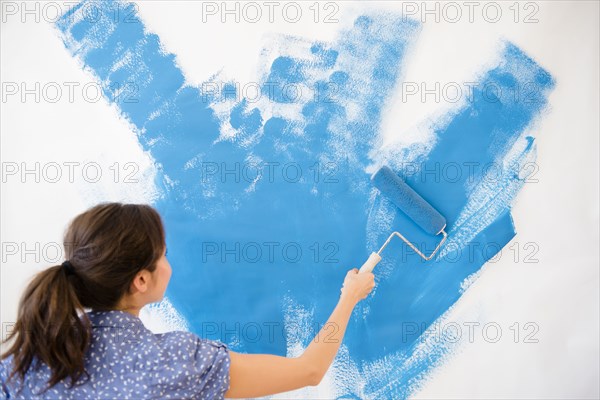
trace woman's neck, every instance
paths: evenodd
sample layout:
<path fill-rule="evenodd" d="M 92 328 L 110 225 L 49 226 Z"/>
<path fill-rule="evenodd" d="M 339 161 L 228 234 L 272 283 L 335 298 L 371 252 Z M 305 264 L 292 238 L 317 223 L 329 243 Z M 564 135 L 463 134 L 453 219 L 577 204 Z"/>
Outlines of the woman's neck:
<path fill-rule="evenodd" d="M 118 310 L 127 312 L 139 318 L 139 314 L 141 307 L 134 305 L 130 304 L 122 299 L 117 305 L 115 309 Z"/>

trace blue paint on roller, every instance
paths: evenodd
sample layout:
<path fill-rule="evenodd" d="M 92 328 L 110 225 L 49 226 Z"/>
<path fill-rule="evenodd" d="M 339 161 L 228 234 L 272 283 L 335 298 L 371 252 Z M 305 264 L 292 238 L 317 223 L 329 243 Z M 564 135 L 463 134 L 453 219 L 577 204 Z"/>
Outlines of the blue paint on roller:
<path fill-rule="evenodd" d="M 307 49 L 305 58 L 285 53 L 268 61 L 267 74 L 260 77 L 262 93 L 275 96 L 270 106 L 293 107 L 278 115 L 242 100 L 234 105 L 224 121 L 212 108 L 222 97 L 188 86 L 172 55 L 166 54 L 156 35 L 148 34 L 140 21 L 130 23 L 136 9 L 129 3 L 93 2 L 94 25 L 86 21 L 83 2 L 56 23 L 69 50 L 97 77 L 109 102 L 117 102 L 124 117 L 136 128 L 142 148 L 151 154 L 158 167 L 157 185 L 163 196 L 155 202 L 164 218 L 173 276 L 166 295 L 198 335 L 227 342 L 236 351 L 285 355 L 289 344 L 306 346 L 328 316 L 339 295 L 339 285 L 347 269 L 364 261 L 374 248 L 367 243 L 369 236 L 379 246 L 390 233 L 389 227 L 378 224 L 376 212 L 383 213 L 393 230 L 405 226 L 408 237 L 426 245 L 437 241 L 391 204 L 386 196 L 372 196 L 372 186 L 365 169 L 375 161 L 366 155 L 379 146 L 379 125 L 386 102 L 393 93 L 407 49 L 419 28 L 418 24 L 394 13 L 357 16 L 355 24 L 332 43 L 289 44 L 296 39 L 284 37 L 284 48 Z M 470 238 L 451 253 L 427 263 L 393 248 L 402 244 L 393 241 L 378 269 L 393 271 L 378 282 L 376 294 L 360 305 L 347 330 L 343 344 L 349 349 L 349 371 L 357 370 L 357 376 L 337 382 L 340 398 L 405 398 L 444 354 L 444 343 L 423 349 L 424 329 L 430 328 L 461 296 L 463 281 L 478 270 L 515 235 L 509 205 L 523 183 L 519 173 L 509 168 L 494 184 L 495 192 L 478 195 L 477 188 L 487 185 L 482 169 L 450 181 L 402 168 L 393 171 L 447 219 L 450 236 Z M 450 122 L 435 129 L 436 145 L 428 154 L 421 154 L 422 170 L 435 171 L 441 165 L 486 165 L 504 162 L 529 124 L 539 115 L 554 84 L 550 75 L 514 46 L 508 44 L 497 67 L 482 76 L 472 95 L 473 100 L 455 114 Z M 246 181 L 244 175 L 249 159 L 302 167 L 300 179 L 294 181 L 293 169 L 273 180 Z M 322 89 L 322 97 L 290 103 L 282 86 L 291 83 Z M 136 103 L 120 101 L 117 90 L 125 82 L 137 83 Z M 220 140 L 220 126 L 227 121 L 239 134 L 234 140 Z M 515 98 L 516 89 L 537 85 L 525 100 Z M 499 88 L 494 100 L 481 87 Z M 293 329 L 296 318 L 306 314 L 307 322 Z M 525 158 L 534 150 L 529 144 L 518 157 Z M 231 175 L 221 175 L 224 166 Z"/>
<path fill-rule="evenodd" d="M 436 235 L 440 233 L 446 225 L 446 219 L 425 200 L 392 171 L 389 167 L 383 166 L 373 175 L 371 179 L 374 185 L 410 218 L 426 232 L 432 235 Z"/>

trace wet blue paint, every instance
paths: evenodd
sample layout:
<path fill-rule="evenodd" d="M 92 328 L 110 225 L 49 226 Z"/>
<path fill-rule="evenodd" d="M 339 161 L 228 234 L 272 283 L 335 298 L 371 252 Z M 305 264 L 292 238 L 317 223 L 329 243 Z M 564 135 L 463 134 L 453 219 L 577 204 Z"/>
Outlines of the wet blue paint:
<path fill-rule="evenodd" d="M 369 158 L 370 151 L 379 147 L 379 123 L 384 102 L 394 90 L 407 48 L 415 39 L 420 26 L 397 15 L 366 15 L 357 17 L 353 27 L 332 43 L 313 43 L 302 60 L 285 54 L 275 58 L 261 82 L 261 93 L 279 107 L 300 107 L 292 121 L 281 115 L 269 115 L 261 104 L 242 100 L 232 105 L 225 121 L 214 110 L 214 104 L 225 99 L 235 103 L 235 85 L 222 94 L 203 92 L 197 87 L 184 86 L 184 76 L 175 64 L 173 55 L 162 53 L 157 35 L 144 34 L 142 21 L 130 18 L 136 11 L 126 3 L 100 2 L 99 22 L 76 21 L 77 12 L 68 13 L 57 24 L 68 49 L 91 69 L 103 86 L 107 99 L 118 104 L 123 114 L 136 127 L 142 147 L 151 153 L 161 171 L 158 183 L 163 196 L 155 205 L 164 217 L 173 275 L 166 295 L 200 336 L 224 340 L 236 351 L 285 355 L 288 342 L 283 325 L 288 311 L 286 298 L 312 312 L 313 324 L 299 327 L 309 340 L 325 321 L 337 301 L 344 274 L 350 267 L 359 267 L 371 251 L 376 250 L 393 230 L 400 230 L 415 242 L 431 249 L 437 239 L 425 234 L 371 186 L 366 166 L 402 160 L 404 149 L 398 149 L 398 159 Z M 397 166 L 395 171 L 447 218 L 450 238 L 467 238 L 452 251 L 425 264 L 395 241 L 385 251 L 379 268 L 377 292 L 358 306 L 344 340 L 361 373 L 363 363 L 378 361 L 393 354 L 395 362 L 380 376 L 369 374 L 364 392 L 339 384 L 348 397 L 376 394 L 386 397 L 406 397 L 418 381 L 446 352 L 443 343 L 429 350 L 426 358 L 410 361 L 423 337 L 422 328 L 429 327 L 458 300 L 462 281 L 480 268 L 498 249 L 455 258 L 456 252 L 473 243 L 503 247 L 515 234 L 509 205 L 524 182 L 516 169 L 507 166 L 502 177 L 494 181 L 498 195 L 490 197 L 467 221 L 459 218 L 481 195 L 477 188 L 484 180 L 481 169 L 451 182 L 419 173 L 452 163 L 484 165 L 506 159 L 526 128 L 545 106 L 547 93 L 554 83 L 550 76 L 516 47 L 508 43 L 499 66 L 483 76 L 480 81 L 501 89 L 497 94 L 475 89 L 473 99 L 447 124 L 436 129 L 437 142 L 430 152 L 419 154 L 420 172 Z M 291 102 L 284 89 L 287 84 L 315 90 L 313 95 Z M 136 102 L 127 102 L 119 92 L 127 82 L 134 82 Z M 527 92 L 527 99 L 512 97 L 513 89 L 533 82 L 536 90 Z M 220 138 L 220 123 L 227 122 L 237 131 L 236 138 Z M 361 115 L 353 120 L 347 105 L 354 100 Z M 530 140 L 518 159 L 525 159 L 535 149 Z M 377 222 L 375 214 L 391 217 L 391 227 Z M 405 324 L 418 324 L 418 331 L 408 335 Z M 264 175 L 254 183 L 259 163 Z M 485 221 L 482 227 L 472 221 Z"/>

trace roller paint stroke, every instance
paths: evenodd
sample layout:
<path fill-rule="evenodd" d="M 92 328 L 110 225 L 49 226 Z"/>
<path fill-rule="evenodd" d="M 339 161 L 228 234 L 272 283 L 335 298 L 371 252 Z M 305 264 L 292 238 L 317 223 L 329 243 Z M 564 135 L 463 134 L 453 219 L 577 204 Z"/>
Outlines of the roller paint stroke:
<path fill-rule="evenodd" d="M 327 388 L 302 393 L 347 398 L 393 398 L 410 396 L 427 373 L 452 347 L 444 340 L 433 341 L 429 330 L 402 339 L 401 321 L 415 321 L 431 328 L 455 303 L 476 274 L 495 252 L 475 252 L 474 257 L 451 257 L 473 243 L 493 243 L 500 248 L 516 235 L 509 207 L 525 181 L 520 165 L 535 158 L 535 144 L 528 132 L 543 111 L 554 82 L 551 76 L 513 44 L 504 45 L 498 66 L 480 75 L 480 82 L 491 83 L 502 89 L 490 102 L 490 94 L 474 88 L 473 99 L 432 128 L 434 140 L 407 148 L 392 144 L 383 149 L 379 126 L 384 106 L 397 84 L 408 47 L 416 43 L 420 24 L 390 13 L 361 15 L 330 44 L 286 36 L 277 37 L 264 50 L 261 60 L 264 70 L 258 79 L 263 95 L 256 103 L 187 85 L 173 54 L 164 53 L 157 36 L 147 32 L 129 3 L 101 2 L 93 23 L 84 17 L 85 2 L 78 4 L 56 24 L 68 51 L 101 82 L 107 101 L 117 104 L 122 114 L 132 124 L 142 146 L 153 158 L 159 171 L 157 182 L 161 195 L 154 203 L 164 217 L 173 275 L 166 295 L 191 329 L 202 336 L 225 341 L 236 351 L 297 356 L 326 320 L 339 295 L 338 288 L 347 269 L 359 265 L 380 246 L 391 231 L 400 229 L 416 243 L 435 243 L 379 194 L 369 183 L 370 172 L 387 163 L 447 218 L 449 240 L 439 256 L 425 264 L 415 255 L 407 255 L 398 243 L 389 245 L 376 269 L 377 286 L 372 296 L 360 303 L 353 315 Z M 496 163 L 503 170 L 499 178 L 487 180 L 482 170 L 453 181 L 420 178 L 404 167 L 407 161 L 418 161 L 424 170 L 435 168 L 436 163 Z M 219 168 L 262 164 L 277 166 L 294 165 L 294 173 L 283 179 L 247 179 L 215 172 Z M 292 83 L 315 95 L 290 102 L 282 88 Z M 138 102 L 121 101 L 122 82 L 136 82 Z M 515 86 L 535 82 L 537 89 L 524 101 L 511 95 Z M 234 327 L 265 326 L 260 338 Z M 206 82 L 229 79 L 217 73 Z M 239 247 L 254 250 L 252 255 L 240 254 Z M 209 333 L 207 325 L 221 327 Z"/>

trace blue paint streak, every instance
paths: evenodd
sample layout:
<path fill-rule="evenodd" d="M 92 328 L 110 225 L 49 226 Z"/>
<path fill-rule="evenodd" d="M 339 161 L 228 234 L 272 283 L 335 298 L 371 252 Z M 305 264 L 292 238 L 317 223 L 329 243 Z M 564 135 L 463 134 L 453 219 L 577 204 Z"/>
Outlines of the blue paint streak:
<path fill-rule="evenodd" d="M 173 276 L 166 294 L 200 336 L 227 341 L 235 351 L 286 355 L 287 338 L 283 335 L 285 299 L 289 298 L 305 309 L 313 310 L 316 324 L 307 335 L 310 340 L 327 318 L 339 296 L 339 288 L 347 269 L 360 265 L 372 250 L 366 244 L 370 210 L 388 206 L 393 217 L 393 228 L 430 247 L 435 242 L 380 196 L 371 201 L 372 188 L 365 167 L 373 162 L 367 153 L 378 146 L 378 129 L 385 100 L 393 93 L 407 47 L 413 40 L 420 26 L 399 16 L 359 16 L 350 30 L 341 33 L 337 42 L 311 44 L 310 53 L 317 61 L 281 55 L 271 63 L 268 74 L 261 78 L 261 91 L 281 107 L 298 105 L 286 98 L 285 85 L 296 84 L 317 89 L 318 97 L 301 99 L 300 123 L 269 113 L 243 100 L 232 106 L 228 121 L 238 134 L 233 140 L 219 140 L 221 122 L 211 107 L 223 99 L 184 84 L 184 78 L 172 55 L 161 52 L 158 36 L 144 33 L 142 21 L 127 22 L 121 19 L 135 11 L 128 3 L 101 2 L 100 22 L 75 21 L 71 12 L 57 23 L 68 49 L 99 77 L 108 100 L 118 104 L 124 116 L 138 128 L 140 144 L 152 154 L 163 174 L 157 183 L 165 196 L 155 204 L 164 217 Z M 386 251 L 381 265 L 393 266 L 393 274 L 379 280 L 376 294 L 360 304 L 343 340 L 357 366 L 396 353 L 400 360 L 382 379 L 371 378 L 362 394 L 348 387 L 346 397 L 373 394 L 384 397 L 406 397 L 429 368 L 444 355 L 444 346 L 431 350 L 426 360 L 408 362 L 422 338 L 421 332 L 403 337 L 402 322 L 414 322 L 428 328 L 460 298 L 460 283 L 494 255 L 479 253 L 453 261 L 446 258 L 424 263 L 393 242 Z M 436 131 L 438 142 L 429 154 L 423 154 L 426 169 L 449 163 L 487 163 L 504 159 L 529 123 L 541 112 L 554 82 L 547 73 L 510 43 L 503 54 L 503 62 L 480 79 L 504 89 L 498 96 L 475 89 L 473 100 L 448 123 Z M 473 198 L 472 186 L 482 182 L 482 172 L 449 183 L 399 170 L 410 185 L 446 217 L 450 235 L 473 233 L 472 243 L 495 243 L 502 248 L 515 234 L 508 204 L 516 192 L 506 192 L 509 199 L 490 198 L 488 207 L 499 204 L 503 211 L 492 215 L 485 207 L 476 217 L 489 222 L 481 231 L 457 223 L 459 216 Z M 277 171 L 253 184 L 243 176 L 249 160 L 268 162 Z M 342 54 L 373 68 L 366 84 L 361 74 L 340 64 Z M 539 90 L 530 95 L 529 102 L 515 100 L 508 91 L 531 80 Z M 125 82 L 135 82 L 138 102 L 123 102 L 118 92 Z M 346 104 L 353 100 L 358 101 L 362 115 L 359 121 L 350 120 Z M 328 80 L 312 80 L 310 72 L 324 72 Z M 383 243 L 390 231 L 376 231 L 378 243 Z M 512 175 L 504 177 L 506 188 L 521 178 Z M 248 335 L 239 338 L 226 333 L 237 328 Z M 208 252 L 216 247 L 235 251 L 213 255 Z M 235 87 L 230 85 L 225 99 L 235 99 Z M 301 178 L 295 182 L 296 165 L 302 168 Z M 261 328 L 262 336 L 254 341 L 256 326 Z M 212 173 L 216 170 L 236 170 L 233 174 Z M 120 19 L 115 20 L 115 6 L 122 10 Z M 297 247 L 303 252 L 297 261 L 293 261 Z M 371 309 L 363 319 L 361 311 L 366 305 Z M 533 150 L 531 141 L 522 156 Z M 281 173 L 287 164 L 287 176 Z M 258 248 L 262 253 L 255 262 Z"/>

